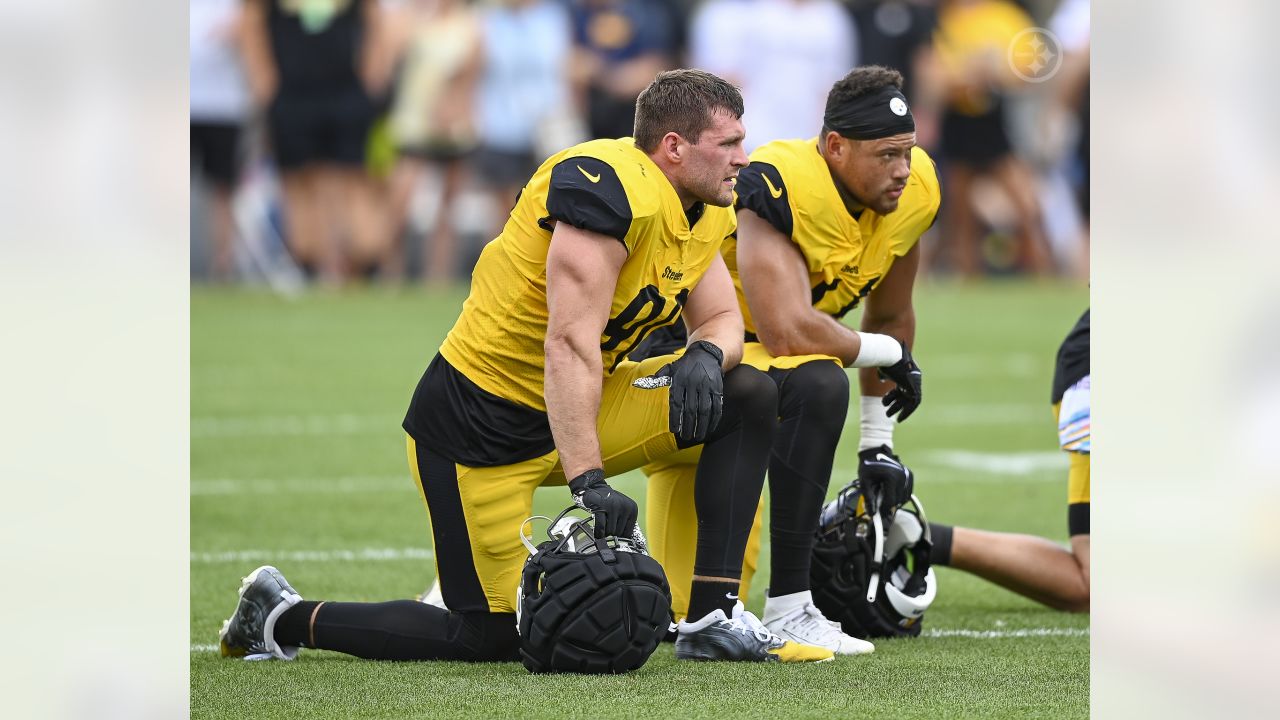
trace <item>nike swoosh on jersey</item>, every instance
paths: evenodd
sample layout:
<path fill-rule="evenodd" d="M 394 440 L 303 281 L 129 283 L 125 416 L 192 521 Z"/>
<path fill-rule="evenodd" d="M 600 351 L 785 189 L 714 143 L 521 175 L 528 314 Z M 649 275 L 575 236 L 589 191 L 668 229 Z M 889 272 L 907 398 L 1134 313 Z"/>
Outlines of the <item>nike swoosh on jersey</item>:
<path fill-rule="evenodd" d="M 782 196 L 783 191 L 774 187 L 767 174 L 761 173 L 771 195 L 775 200 Z"/>
<path fill-rule="evenodd" d="M 579 170 L 589 181 L 593 183 L 597 183 L 600 181 L 601 175 L 599 174 L 593 176 L 586 171 L 580 166 L 576 166 Z"/>

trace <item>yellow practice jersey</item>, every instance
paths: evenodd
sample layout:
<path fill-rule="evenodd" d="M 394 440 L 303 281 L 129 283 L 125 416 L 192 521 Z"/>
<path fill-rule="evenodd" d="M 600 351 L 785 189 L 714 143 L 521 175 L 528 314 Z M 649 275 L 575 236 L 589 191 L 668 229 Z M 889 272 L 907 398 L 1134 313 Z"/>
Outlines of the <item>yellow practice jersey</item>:
<path fill-rule="evenodd" d="M 444 359 L 483 391 L 544 414 L 544 343 L 548 320 L 546 289 L 546 259 L 554 223 L 562 222 L 613 237 L 627 248 L 628 255 L 618 279 L 607 324 L 599 342 L 606 376 L 653 330 L 676 321 L 691 290 L 709 267 L 723 240 L 737 229 L 734 210 L 697 204 L 687 213 L 670 182 L 646 154 L 634 146 L 632 138 L 590 141 L 548 158 L 523 189 L 501 234 L 485 247 L 474 269 L 471 290 L 459 318 L 439 350 Z"/>
<path fill-rule="evenodd" d="M 813 307 L 839 319 L 859 304 L 887 274 L 895 259 L 906 254 L 935 220 L 940 204 L 940 188 L 934 163 L 921 147 L 912 148 L 911 175 L 894 212 L 882 216 L 869 209 L 852 216 L 843 202 L 824 158 L 818 152 L 817 138 L 805 140 L 778 140 L 759 147 L 750 156 L 751 164 L 739 173 L 737 188 L 737 208 L 751 210 L 789 238 L 801 252 L 808 269 Z M 722 250 L 735 285 L 749 338 L 753 338 L 756 329 L 744 295 L 736 261 L 736 238 L 725 241 Z"/>

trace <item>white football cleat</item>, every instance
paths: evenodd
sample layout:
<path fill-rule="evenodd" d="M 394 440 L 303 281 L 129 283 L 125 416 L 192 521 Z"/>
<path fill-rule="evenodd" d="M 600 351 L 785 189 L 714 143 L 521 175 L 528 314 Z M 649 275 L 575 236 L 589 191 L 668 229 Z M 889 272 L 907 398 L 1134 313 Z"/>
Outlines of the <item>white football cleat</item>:
<path fill-rule="evenodd" d="M 838 655 L 860 655 L 874 652 L 875 647 L 873 643 L 846 635 L 840 625 L 827 619 L 813 603 L 810 590 L 777 597 L 767 597 L 763 621 L 764 626 L 772 633 L 786 640 L 826 648 Z"/>

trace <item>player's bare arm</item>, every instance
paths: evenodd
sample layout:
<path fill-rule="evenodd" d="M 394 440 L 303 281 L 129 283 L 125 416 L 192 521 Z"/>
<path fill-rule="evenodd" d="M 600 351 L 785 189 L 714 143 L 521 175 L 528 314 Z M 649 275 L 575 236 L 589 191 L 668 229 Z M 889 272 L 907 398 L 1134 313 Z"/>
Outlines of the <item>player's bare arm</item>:
<path fill-rule="evenodd" d="M 688 332 L 688 345 L 700 341 L 708 341 L 723 351 L 722 370 L 729 371 L 741 361 L 743 351 L 744 321 L 738 305 L 732 280 L 722 256 L 716 255 L 706 273 L 692 291 L 683 309 L 683 316 Z"/>
<path fill-rule="evenodd" d="M 815 354 L 825 354 L 838 357 L 845 366 L 853 365 L 861 350 L 861 340 L 856 331 L 813 307 L 807 267 L 799 249 L 783 234 L 751 210 L 739 208 L 737 254 L 739 275 L 756 327 L 757 336 L 768 352 L 776 357 Z"/>
<path fill-rule="evenodd" d="M 625 247 L 611 237 L 558 222 L 552 236 L 547 259 L 548 328 L 545 343 L 545 396 L 550 426 L 566 478 L 573 478 L 588 470 L 602 466 L 597 426 L 603 368 L 600 350 L 600 337 L 608 319 L 615 285 L 627 253 Z"/>
<path fill-rule="evenodd" d="M 912 296 L 913 288 L 919 265 L 920 247 L 917 242 L 906 254 L 893 263 L 889 271 L 867 298 L 863 309 L 862 328 L 864 332 L 884 334 L 894 337 L 911 348 L 914 343 L 916 320 Z M 861 394 L 865 397 L 882 397 L 894 386 L 892 382 L 882 379 L 874 368 L 863 368 L 860 372 Z"/>

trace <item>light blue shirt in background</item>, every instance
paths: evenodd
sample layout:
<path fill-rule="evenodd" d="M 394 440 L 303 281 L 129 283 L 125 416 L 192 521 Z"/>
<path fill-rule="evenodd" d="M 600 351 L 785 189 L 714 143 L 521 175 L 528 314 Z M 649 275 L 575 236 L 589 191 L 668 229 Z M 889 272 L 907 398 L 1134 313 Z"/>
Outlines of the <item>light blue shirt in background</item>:
<path fill-rule="evenodd" d="M 485 50 L 484 66 L 477 93 L 477 121 L 479 134 L 486 145 L 508 152 L 527 152 L 533 149 L 535 135 L 540 124 L 554 111 L 569 101 L 566 67 L 571 45 L 570 19 L 562 6 L 550 0 L 541 0 L 525 7 L 492 6 L 484 11 L 482 18 Z"/>

